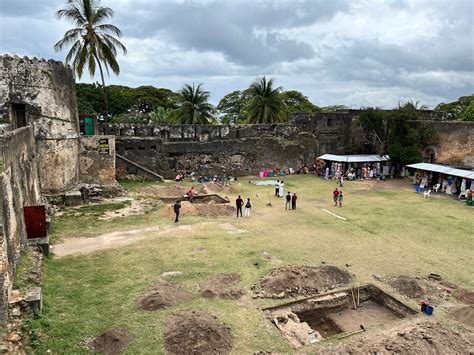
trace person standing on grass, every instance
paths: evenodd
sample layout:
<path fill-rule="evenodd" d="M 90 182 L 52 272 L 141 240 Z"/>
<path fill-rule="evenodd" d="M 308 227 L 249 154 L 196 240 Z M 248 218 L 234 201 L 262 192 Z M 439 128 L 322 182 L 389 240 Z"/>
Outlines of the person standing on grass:
<path fill-rule="evenodd" d="M 277 197 L 279 196 L 280 182 L 278 179 L 275 185 L 275 196 Z"/>
<path fill-rule="evenodd" d="M 237 219 L 239 217 L 239 213 L 240 211 L 240 216 L 242 219 L 242 212 L 243 200 L 239 194 L 238 197 L 236 200 L 237 216 L 236 215 Z"/>
<path fill-rule="evenodd" d="M 333 192 L 333 200 L 335 204 L 336 207 L 338 203 L 338 196 L 340 192 L 339 192 L 337 188 L 335 188 L 335 190 Z"/>
<path fill-rule="evenodd" d="M 291 195 L 289 191 L 286 196 L 286 199 L 285 210 L 290 209 L 291 209 L 290 202 L 291 204 Z"/>
<path fill-rule="evenodd" d="M 293 193 L 292 197 L 291 198 L 291 207 L 292 209 L 296 209 L 296 205 L 297 197 L 296 193 Z"/>
<path fill-rule="evenodd" d="M 279 197 L 283 197 L 284 195 L 284 181 L 282 180 L 279 185 Z"/>
<path fill-rule="evenodd" d="M 342 192 L 342 191 L 343 190 L 339 191 L 338 198 L 339 207 L 342 207 L 342 203 L 343 203 L 344 196 Z"/>
<path fill-rule="evenodd" d="M 174 203 L 173 208 L 175 215 L 175 223 L 178 223 L 179 221 L 179 216 L 180 212 L 181 204 L 180 200 L 177 200 L 175 204 Z"/>
<path fill-rule="evenodd" d="M 340 187 L 343 187 L 344 181 L 344 177 L 342 174 L 340 177 L 339 184 L 340 182 Z"/>
<path fill-rule="evenodd" d="M 252 205 L 251 206 L 250 198 L 247 198 L 247 201 L 245 207 L 245 215 L 246 217 L 250 217 L 250 213 Z"/>

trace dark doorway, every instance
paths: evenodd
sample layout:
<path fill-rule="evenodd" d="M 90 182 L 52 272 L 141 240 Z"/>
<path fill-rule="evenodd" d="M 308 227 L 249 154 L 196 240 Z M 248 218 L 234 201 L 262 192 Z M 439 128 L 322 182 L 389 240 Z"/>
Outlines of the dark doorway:
<path fill-rule="evenodd" d="M 11 123 L 13 123 L 16 128 L 24 127 L 27 123 L 26 118 L 26 108 L 24 104 L 17 104 L 15 103 L 11 105 L 12 120 Z"/>

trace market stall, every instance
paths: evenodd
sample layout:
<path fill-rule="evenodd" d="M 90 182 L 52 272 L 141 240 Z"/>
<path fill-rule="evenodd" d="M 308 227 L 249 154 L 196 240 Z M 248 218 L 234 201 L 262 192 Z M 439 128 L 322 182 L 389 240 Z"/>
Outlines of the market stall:
<path fill-rule="evenodd" d="M 468 193 L 468 191 L 474 189 L 474 171 L 472 170 L 461 169 L 445 165 L 429 163 L 417 163 L 408 165 L 406 167 L 414 172 L 413 175 L 413 181 L 417 186 L 421 190 L 429 188 L 435 191 L 453 195 L 459 195 L 459 198 L 466 197 Z"/>
<path fill-rule="evenodd" d="M 390 166 L 390 159 L 388 155 L 343 155 L 325 154 L 317 158 L 316 165 L 316 174 L 327 178 L 330 177 L 337 177 L 342 175 L 348 177 L 350 180 L 355 179 L 380 178 L 384 179 L 388 176 L 393 176 L 393 170 Z"/>

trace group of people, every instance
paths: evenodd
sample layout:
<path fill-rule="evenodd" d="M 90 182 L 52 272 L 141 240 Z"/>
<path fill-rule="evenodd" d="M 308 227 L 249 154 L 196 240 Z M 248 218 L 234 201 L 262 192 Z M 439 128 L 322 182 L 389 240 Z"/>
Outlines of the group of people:
<path fill-rule="evenodd" d="M 342 190 L 338 190 L 338 188 L 335 188 L 334 192 L 333 190 L 333 199 L 335 206 L 337 206 L 342 207 L 344 196 Z"/>
<path fill-rule="evenodd" d="M 296 209 L 296 205 L 297 197 L 296 193 L 291 194 L 291 192 L 288 192 L 286 196 L 286 200 L 285 209 L 287 210 Z M 277 180 L 275 184 L 275 196 L 278 197 L 283 197 L 284 193 L 284 187 L 285 185 L 283 180 L 281 181 Z"/>
<path fill-rule="evenodd" d="M 242 218 L 242 208 L 244 204 L 244 200 L 242 199 L 240 195 L 238 195 L 238 197 L 236 200 L 237 215 L 236 217 L 238 218 L 240 213 L 240 217 Z M 250 199 L 251 198 L 247 198 L 247 202 L 245 204 L 245 215 L 246 217 L 250 217 L 250 214 L 252 206 Z"/>

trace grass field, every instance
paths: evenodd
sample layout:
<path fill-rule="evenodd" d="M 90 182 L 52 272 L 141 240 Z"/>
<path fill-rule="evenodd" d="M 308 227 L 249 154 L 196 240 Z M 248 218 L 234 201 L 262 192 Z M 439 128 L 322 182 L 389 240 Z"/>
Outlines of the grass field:
<path fill-rule="evenodd" d="M 42 318 L 29 324 L 27 329 L 34 329 L 42 335 L 36 351 L 43 352 L 49 349 L 56 353 L 88 353 L 81 345 L 84 341 L 111 327 L 127 327 L 134 338 L 126 353 L 164 353 L 162 333 L 166 318 L 179 309 L 202 309 L 215 314 L 231 327 L 234 353 L 250 353 L 260 350 L 279 352 L 293 351 L 276 329 L 264 318 L 260 308 L 287 302 L 283 300 L 252 299 L 250 293 L 239 301 L 199 298 L 199 286 L 215 274 L 226 272 L 241 273 L 243 287 L 247 290 L 276 265 L 261 256 L 265 252 L 281 260 L 283 265 L 334 265 L 349 270 L 361 283 L 372 282 L 393 294 L 393 289 L 373 279 L 373 275 L 425 275 L 434 271 L 452 282 L 466 288 L 474 288 L 474 280 L 468 270 L 474 270 L 474 235 L 474 210 L 454 199 L 436 195 L 429 199 L 415 193 L 408 181 L 366 182 L 347 182 L 344 188 L 345 200 L 342 208 L 332 206 L 332 191 L 336 183 L 305 175 L 286 178 L 284 191 L 296 191 L 299 197 L 297 210 L 285 211 L 284 200 L 273 198 L 274 188 L 270 186 L 256 186 L 243 179 L 233 185 L 244 198 L 250 197 L 253 203 L 252 218 L 237 219 L 233 216 L 212 219 L 182 215 L 181 225 L 192 224 L 190 229 L 176 229 L 176 233 L 150 235 L 136 244 L 83 256 L 46 259 L 43 285 L 44 299 L 44 313 Z M 53 241 L 84 236 L 90 237 L 114 230 L 134 229 L 156 225 L 173 225 L 173 220 L 160 217 L 160 209 L 155 209 L 146 215 L 120 218 L 109 221 L 100 221 L 95 214 L 66 214 L 59 218 L 54 230 Z M 139 309 L 137 301 L 146 291 L 160 280 L 160 275 L 167 271 L 180 271 L 184 274 L 170 279 L 196 295 L 192 300 L 162 311 L 148 312 Z M 228 222 L 247 233 L 230 235 L 221 225 Z M 325 208 L 347 219 L 342 221 L 320 209 Z M 134 183 L 125 186 L 135 192 L 140 190 L 140 184 Z M 270 194 L 273 207 L 267 206 Z"/>

